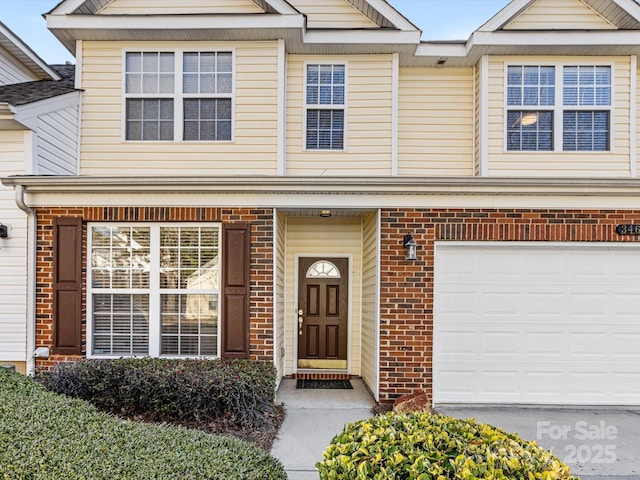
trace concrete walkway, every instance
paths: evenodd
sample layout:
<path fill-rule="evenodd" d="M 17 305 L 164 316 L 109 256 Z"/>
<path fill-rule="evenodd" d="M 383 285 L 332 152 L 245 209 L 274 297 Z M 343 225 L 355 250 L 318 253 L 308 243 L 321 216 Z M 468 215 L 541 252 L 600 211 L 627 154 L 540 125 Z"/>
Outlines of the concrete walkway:
<path fill-rule="evenodd" d="M 498 426 L 527 440 L 534 440 L 541 446 L 551 450 L 562 460 L 570 466 L 573 472 L 584 480 L 640 480 L 640 411 L 636 409 L 558 408 L 499 407 L 439 407 L 438 412 L 458 418 L 474 418 L 478 421 Z M 277 402 L 285 405 L 286 417 L 271 453 L 282 462 L 290 480 L 319 480 L 314 464 L 322 459 L 322 454 L 334 436 L 341 432 L 346 423 L 372 417 L 373 400 L 361 380 L 352 380 L 354 390 L 296 390 L 295 380 L 285 379 L 281 384 L 276 397 Z"/>
<path fill-rule="evenodd" d="M 330 443 L 334 436 L 341 432 L 346 423 L 373 417 L 372 408 L 374 401 L 361 380 L 352 380 L 353 390 L 296 389 L 296 380 L 283 379 L 277 393 L 276 402 L 285 404 L 286 417 L 271 451 L 272 455 L 279 459 L 283 464 L 290 480 L 318 480 L 319 476 L 315 469 L 315 463 L 322 459 L 322 453 Z"/>

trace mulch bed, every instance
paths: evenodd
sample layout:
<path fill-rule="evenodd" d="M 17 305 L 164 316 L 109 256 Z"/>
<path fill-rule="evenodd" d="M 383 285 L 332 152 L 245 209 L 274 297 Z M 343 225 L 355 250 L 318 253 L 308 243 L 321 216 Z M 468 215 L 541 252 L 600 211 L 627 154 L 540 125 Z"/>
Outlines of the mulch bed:
<path fill-rule="evenodd" d="M 134 421 L 150 423 L 164 423 L 170 425 L 183 427 L 202 431 L 209 434 L 233 437 L 252 443 L 265 451 L 269 452 L 281 426 L 285 416 L 285 412 L 283 406 L 279 405 L 275 405 L 272 413 L 266 415 L 264 425 L 258 428 L 248 429 L 239 429 L 222 420 L 216 422 L 204 423 L 193 421 L 182 421 L 169 419 L 165 418 L 160 421 L 154 416 L 146 416 L 138 415 L 123 417 L 129 420 Z"/>

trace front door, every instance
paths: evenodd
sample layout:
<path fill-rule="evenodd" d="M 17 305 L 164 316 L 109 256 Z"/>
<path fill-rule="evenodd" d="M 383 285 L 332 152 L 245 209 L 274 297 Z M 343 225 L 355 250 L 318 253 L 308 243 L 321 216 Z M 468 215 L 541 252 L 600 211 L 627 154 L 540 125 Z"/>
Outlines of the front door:
<path fill-rule="evenodd" d="M 348 322 L 348 258 L 299 258 L 298 314 L 296 319 L 298 338 L 298 368 L 347 370 Z"/>

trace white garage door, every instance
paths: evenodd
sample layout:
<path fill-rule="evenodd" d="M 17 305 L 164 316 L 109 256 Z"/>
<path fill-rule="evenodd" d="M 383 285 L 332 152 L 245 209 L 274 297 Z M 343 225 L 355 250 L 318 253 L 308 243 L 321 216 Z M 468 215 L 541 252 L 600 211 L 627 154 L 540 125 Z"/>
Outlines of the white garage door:
<path fill-rule="evenodd" d="M 501 403 L 587 405 L 640 405 L 640 245 L 584 244 L 483 243 L 441 242 L 436 245 L 435 266 L 434 355 L 434 403 Z"/>

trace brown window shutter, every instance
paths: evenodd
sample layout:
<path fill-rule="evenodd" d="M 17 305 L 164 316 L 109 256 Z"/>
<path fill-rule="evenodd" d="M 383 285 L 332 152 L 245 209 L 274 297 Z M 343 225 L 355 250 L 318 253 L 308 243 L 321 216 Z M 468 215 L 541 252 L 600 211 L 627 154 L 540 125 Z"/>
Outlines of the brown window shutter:
<path fill-rule="evenodd" d="M 222 358 L 249 358 L 249 352 L 250 270 L 250 225 L 246 223 L 223 224 L 222 295 L 221 314 Z"/>
<path fill-rule="evenodd" d="M 73 217 L 59 217 L 54 220 L 54 243 L 53 268 L 54 280 L 53 291 L 54 337 L 53 349 L 55 354 L 78 355 L 82 354 L 81 308 L 82 296 L 82 219 Z"/>

